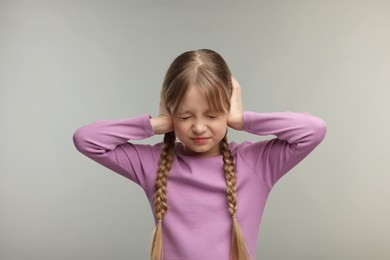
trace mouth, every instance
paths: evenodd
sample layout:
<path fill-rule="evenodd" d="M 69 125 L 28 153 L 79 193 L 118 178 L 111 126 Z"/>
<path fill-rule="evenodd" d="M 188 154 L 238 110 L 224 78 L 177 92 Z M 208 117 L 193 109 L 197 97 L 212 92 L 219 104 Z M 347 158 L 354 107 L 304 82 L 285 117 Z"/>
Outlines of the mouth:
<path fill-rule="evenodd" d="M 206 137 L 194 137 L 196 138 L 191 138 L 191 140 L 192 140 L 196 143 L 201 144 L 205 142 L 210 138 Z"/>

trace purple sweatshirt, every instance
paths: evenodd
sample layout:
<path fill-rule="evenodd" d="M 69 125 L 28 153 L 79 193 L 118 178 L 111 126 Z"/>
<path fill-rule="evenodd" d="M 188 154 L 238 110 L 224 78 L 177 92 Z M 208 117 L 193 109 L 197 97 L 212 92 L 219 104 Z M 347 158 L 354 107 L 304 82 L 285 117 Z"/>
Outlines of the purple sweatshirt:
<path fill-rule="evenodd" d="M 168 210 L 163 220 L 163 252 L 165 260 L 219 260 L 230 259 L 230 252 L 232 219 L 229 213 L 225 191 L 226 186 L 224 176 L 222 155 L 207 157 L 196 157 L 184 155 L 182 143 L 177 143 L 172 167 L 168 175 L 167 194 Z M 281 177 L 309 154 L 322 140 L 326 133 L 326 126 L 323 120 L 306 113 L 280 112 L 266 113 L 244 112 L 244 131 L 257 135 L 275 135 L 277 138 L 255 142 L 247 141 L 240 144 L 231 141 L 229 145 L 236 164 L 237 186 L 237 218 L 241 226 L 247 246 L 254 260 L 256 256 L 256 247 L 261 219 L 267 198 L 273 186 Z M 161 143 L 153 145 L 133 144 L 127 140 L 143 139 L 154 135 L 148 114 L 141 117 L 109 120 L 100 120 L 80 128 L 74 133 L 73 140 L 78 150 L 90 158 L 140 185 L 144 190 L 153 209 L 153 192 L 160 152 L 162 147 Z"/>

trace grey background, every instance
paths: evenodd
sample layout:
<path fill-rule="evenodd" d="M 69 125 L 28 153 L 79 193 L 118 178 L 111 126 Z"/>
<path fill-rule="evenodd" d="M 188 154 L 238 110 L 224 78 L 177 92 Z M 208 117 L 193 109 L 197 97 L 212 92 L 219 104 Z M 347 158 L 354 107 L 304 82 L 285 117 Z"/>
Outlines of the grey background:
<path fill-rule="evenodd" d="M 0 251 L 0 260 L 44 259 L 147 259 L 153 223 L 150 209 L 142 190 L 136 185 L 81 155 L 73 146 L 72 135 L 78 127 L 99 119 L 130 117 L 146 113 L 157 114 L 159 91 L 165 71 L 175 56 L 187 50 L 202 48 L 214 49 L 224 56 L 242 87 L 245 109 L 261 112 L 280 111 L 307 111 L 324 119 L 328 125 L 328 134 L 323 143 L 302 163 L 295 168 L 276 185 L 269 198 L 263 218 L 258 245 L 258 259 L 365 259 L 390 259 L 388 246 L 390 233 L 389 144 L 390 5 L 389 1 L 150 1 L 0 1 Z M 239 141 L 256 137 L 232 131 L 229 139 Z M 160 135 L 144 141 L 152 143 L 162 140 Z"/>

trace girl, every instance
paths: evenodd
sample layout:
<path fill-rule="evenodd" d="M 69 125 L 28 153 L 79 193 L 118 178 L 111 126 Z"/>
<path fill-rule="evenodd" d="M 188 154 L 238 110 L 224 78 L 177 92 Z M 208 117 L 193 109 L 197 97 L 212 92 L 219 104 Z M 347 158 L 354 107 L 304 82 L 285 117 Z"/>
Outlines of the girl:
<path fill-rule="evenodd" d="M 306 113 L 281 112 L 267 113 L 243 112 L 239 83 L 232 76 L 226 63 L 221 56 L 212 50 L 203 49 L 183 53 L 175 59 L 167 71 L 161 92 L 160 113 L 155 118 L 148 115 L 131 118 L 98 121 L 80 128 L 74 133 L 73 140 L 78 150 L 90 158 L 135 182 L 143 188 L 153 210 L 156 224 L 151 254 L 151 259 L 182 260 L 238 260 L 255 259 L 259 226 L 267 198 L 273 186 L 281 177 L 309 154 L 324 138 L 326 131 L 326 126 L 323 120 Z M 256 142 L 228 143 L 226 136 L 228 127 L 258 135 L 276 135 L 273 139 Z M 127 140 L 143 139 L 156 134 L 164 134 L 164 142 L 153 145 L 133 144 Z"/>

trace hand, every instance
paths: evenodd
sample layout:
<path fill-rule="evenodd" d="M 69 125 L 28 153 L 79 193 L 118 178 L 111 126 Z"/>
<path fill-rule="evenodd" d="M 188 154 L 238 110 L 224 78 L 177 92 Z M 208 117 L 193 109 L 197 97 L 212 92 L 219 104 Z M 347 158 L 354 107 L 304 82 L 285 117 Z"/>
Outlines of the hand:
<path fill-rule="evenodd" d="M 234 129 L 239 130 L 243 130 L 244 125 L 243 112 L 243 107 L 241 95 L 241 88 L 237 80 L 232 76 L 231 81 L 232 79 L 232 88 L 231 103 L 230 110 L 228 116 L 228 126 Z"/>
<path fill-rule="evenodd" d="M 158 117 L 155 117 L 151 118 L 151 123 L 155 134 L 164 134 L 170 132 L 174 130 L 171 116 L 167 108 L 166 107 L 163 96 L 161 90 L 160 95 L 159 113 Z"/>

